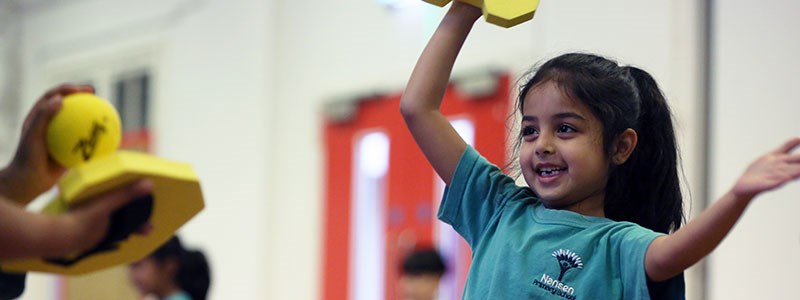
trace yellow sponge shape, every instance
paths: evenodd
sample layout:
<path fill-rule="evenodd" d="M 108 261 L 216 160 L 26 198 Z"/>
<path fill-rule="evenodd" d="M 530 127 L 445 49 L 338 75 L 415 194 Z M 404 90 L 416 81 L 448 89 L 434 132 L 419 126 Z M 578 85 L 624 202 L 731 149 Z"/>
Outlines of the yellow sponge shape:
<path fill-rule="evenodd" d="M 485 18 L 487 22 L 506 28 L 509 28 L 532 19 L 539 3 L 539 0 L 459 0 L 482 9 Z M 450 0 L 422 0 L 441 7 L 452 1 Z"/>
<path fill-rule="evenodd" d="M 42 212 L 52 214 L 64 213 L 74 206 L 104 192 L 142 178 L 149 178 L 153 183 L 153 189 L 144 219 L 152 225 L 152 229 L 144 235 L 127 233 L 91 253 L 77 253 L 66 258 L 38 258 L 14 261 L 0 265 L 3 270 L 20 272 L 31 271 L 53 273 L 68 275 L 79 275 L 118 265 L 131 263 L 147 256 L 170 238 L 176 231 L 204 208 L 203 197 L 198 179 L 191 166 L 187 164 L 164 159 L 138 152 L 118 151 L 112 154 L 95 159 L 72 169 L 59 180 L 59 194 Z M 128 223 L 129 216 L 121 216 L 122 223 Z M 113 216 L 109 234 L 113 232 L 115 220 Z M 139 202 L 143 204 L 144 200 L 134 200 L 131 204 Z"/>

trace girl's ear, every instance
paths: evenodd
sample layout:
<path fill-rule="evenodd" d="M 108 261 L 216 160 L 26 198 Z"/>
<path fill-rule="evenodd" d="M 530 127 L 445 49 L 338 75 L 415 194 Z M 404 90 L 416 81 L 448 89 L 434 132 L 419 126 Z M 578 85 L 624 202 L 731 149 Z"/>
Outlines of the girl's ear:
<path fill-rule="evenodd" d="M 620 165 L 626 162 L 635 148 L 637 144 L 638 140 L 638 135 L 633 129 L 629 128 L 622 133 L 616 137 L 614 143 L 612 147 L 611 158 L 611 162 L 616 165 Z"/>
<path fill-rule="evenodd" d="M 173 257 L 168 257 L 162 261 L 161 266 L 162 270 L 161 271 L 167 275 L 168 275 L 168 278 L 175 278 L 178 272 L 179 266 L 179 262 L 177 258 Z"/>

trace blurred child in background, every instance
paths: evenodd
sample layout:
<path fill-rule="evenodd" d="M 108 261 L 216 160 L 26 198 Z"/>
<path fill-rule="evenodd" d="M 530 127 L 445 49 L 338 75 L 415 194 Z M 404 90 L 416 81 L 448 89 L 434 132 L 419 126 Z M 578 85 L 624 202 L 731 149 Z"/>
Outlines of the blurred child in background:
<path fill-rule="evenodd" d="M 446 267 L 440 254 L 434 249 L 415 250 L 408 254 L 403 261 L 401 278 L 399 287 L 401 300 L 431 300 L 437 298 L 440 280 L 446 271 Z"/>
<path fill-rule="evenodd" d="M 143 297 L 149 297 L 162 300 L 205 300 L 210 284 L 210 268 L 205 256 L 201 251 L 184 248 L 177 236 L 174 236 L 149 256 L 139 261 L 135 262 L 129 266 L 129 273 L 134 285 Z"/>

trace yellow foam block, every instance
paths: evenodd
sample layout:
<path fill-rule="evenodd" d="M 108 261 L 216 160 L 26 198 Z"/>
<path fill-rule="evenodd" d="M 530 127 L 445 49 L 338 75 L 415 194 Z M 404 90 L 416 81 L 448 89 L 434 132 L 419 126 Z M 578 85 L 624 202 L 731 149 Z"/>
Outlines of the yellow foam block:
<path fill-rule="evenodd" d="M 116 153 L 96 159 L 71 169 L 59 182 L 60 193 L 42 212 L 53 214 L 64 213 L 71 207 L 101 193 L 142 178 L 149 178 L 153 183 L 153 206 L 149 221 L 153 226 L 151 231 L 146 235 L 133 234 L 118 244 L 118 248 L 112 251 L 95 253 L 67 266 L 52 263 L 42 258 L 13 261 L 2 265 L 3 271 L 32 271 L 54 273 L 69 275 L 79 275 L 122 264 L 127 264 L 144 258 L 165 242 L 184 224 L 204 208 L 204 203 L 200 185 L 197 177 L 190 165 L 183 163 L 166 160 L 139 152 L 117 151 Z"/>
<path fill-rule="evenodd" d="M 482 9 L 485 18 L 487 22 L 506 28 L 509 28 L 532 19 L 539 3 L 539 0 L 459 0 Z M 450 0 L 422 0 L 441 7 L 452 1 Z"/>

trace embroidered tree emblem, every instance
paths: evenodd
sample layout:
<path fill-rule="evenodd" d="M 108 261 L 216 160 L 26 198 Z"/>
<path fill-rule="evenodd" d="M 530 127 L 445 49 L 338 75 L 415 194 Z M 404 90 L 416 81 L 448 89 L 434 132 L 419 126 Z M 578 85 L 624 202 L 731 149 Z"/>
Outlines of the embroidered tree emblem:
<path fill-rule="evenodd" d="M 557 280 L 561 281 L 566 271 L 575 268 L 581 269 L 583 265 L 581 258 L 577 255 L 569 250 L 560 249 L 553 252 L 552 256 L 556 258 L 559 263 L 560 267 L 560 273 Z"/>

